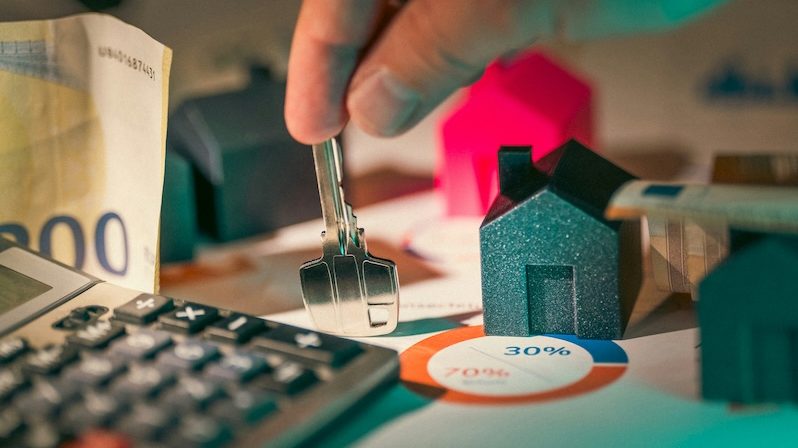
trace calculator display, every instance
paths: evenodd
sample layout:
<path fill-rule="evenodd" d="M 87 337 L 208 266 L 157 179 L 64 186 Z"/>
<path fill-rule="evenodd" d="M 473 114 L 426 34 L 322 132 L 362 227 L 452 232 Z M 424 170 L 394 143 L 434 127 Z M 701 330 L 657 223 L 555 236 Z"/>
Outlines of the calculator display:
<path fill-rule="evenodd" d="M 0 314 L 4 313 L 9 310 L 52 289 L 52 287 L 0 264 Z"/>

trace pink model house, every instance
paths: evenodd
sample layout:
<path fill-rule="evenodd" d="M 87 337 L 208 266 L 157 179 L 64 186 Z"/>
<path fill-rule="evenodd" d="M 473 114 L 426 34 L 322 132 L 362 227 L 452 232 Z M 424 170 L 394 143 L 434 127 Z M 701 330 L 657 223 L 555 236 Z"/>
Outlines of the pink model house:
<path fill-rule="evenodd" d="M 501 146 L 526 145 L 532 144 L 533 150 L 532 157 L 535 162 L 573 137 L 589 147 L 594 147 L 591 110 L 591 89 L 589 85 L 564 69 L 538 51 L 530 51 L 519 55 L 511 60 L 499 60 L 489 66 L 480 80 L 473 84 L 459 104 L 442 120 L 440 128 L 440 143 L 441 153 L 437 173 L 437 186 L 444 195 L 448 215 L 484 215 L 498 192 L 497 153 Z"/>

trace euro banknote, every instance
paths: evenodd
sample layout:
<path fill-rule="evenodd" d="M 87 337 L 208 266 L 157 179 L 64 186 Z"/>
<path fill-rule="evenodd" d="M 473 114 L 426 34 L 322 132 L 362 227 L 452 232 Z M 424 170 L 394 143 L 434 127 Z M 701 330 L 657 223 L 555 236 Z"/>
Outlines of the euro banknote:
<path fill-rule="evenodd" d="M 798 153 L 784 153 L 780 154 L 722 154 L 715 157 L 712 176 L 712 183 L 784 186 L 798 186 Z"/>
<path fill-rule="evenodd" d="M 138 29 L 107 15 L 85 14 L 54 20 L 0 23 L 0 193 L 0 234 L 69 265 L 111 282 L 144 291 L 157 290 L 159 222 L 163 181 L 169 74 L 172 51 Z"/>
<path fill-rule="evenodd" d="M 696 286 L 709 272 L 729 254 L 729 237 L 731 228 L 759 232 L 779 232 L 798 233 L 798 188 L 766 186 L 670 184 L 642 181 L 631 181 L 619 189 L 612 197 L 605 213 L 607 219 L 634 219 L 645 217 L 648 223 L 649 239 L 653 276 L 658 288 L 667 291 L 691 293 L 695 299 Z"/>

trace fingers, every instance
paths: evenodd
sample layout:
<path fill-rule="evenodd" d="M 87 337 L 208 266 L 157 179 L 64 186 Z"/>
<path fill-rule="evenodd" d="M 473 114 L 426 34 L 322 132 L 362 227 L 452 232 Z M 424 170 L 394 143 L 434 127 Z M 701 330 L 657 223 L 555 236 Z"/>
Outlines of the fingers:
<path fill-rule="evenodd" d="M 411 0 L 394 18 L 358 67 L 352 79 L 347 100 L 347 109 L 352 121 L 368 133 L 380 136 L 397 135 L 415 124 L 456 89 L 474 80 L 492 59 L 510 50 L 526 46 L 542 35 L 551 33 L 554 25 L 551 0 L 481 0 L 472 2 L 459 0 Z"/>
<path fill-rule="evenodd" d="M 293 138 L 307 144 L 318 143 L 340 132 L 347 119 L 344 103 L 346 88 L 361 52 L 372 37 L 384 6 L 379 0 L 305 0 L 301 7 L 296 27 L 289 60 L 285 110 L 286 125 Z"/>

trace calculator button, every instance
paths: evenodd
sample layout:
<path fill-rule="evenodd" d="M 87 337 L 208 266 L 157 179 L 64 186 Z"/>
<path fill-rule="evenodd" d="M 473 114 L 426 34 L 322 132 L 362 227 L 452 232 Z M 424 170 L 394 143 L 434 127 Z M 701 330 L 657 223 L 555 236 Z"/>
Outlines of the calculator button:
<path fill-rule="evenodd" d="M 29 380 L 18 371 L 8 368 L 0 369 L 0 403 L 9 398 L 24 388 L 29 384 Z"/>
<path fill-rule="evenodd" d="M 14 401 L 14 406 L 23 416 L 27 420 L 31 420 L 44 419 L 55 414 L 67 403 L 78 396 L 80 392 L 74 384 L 64 381 L 55 381 L 43 378 L 34 382 L 33 387 L 29 390 L 20 394 Z"/>
<path fill-rule="evenodd" d="M 219 385 L 212 381 L 200 379 L 195 377 L 186 376 L 180 378 L 175 386 L 167 391 L 161 396 L 161 400 L 164 405 L 174 410 L 181 412 L 196 409 L 205 409 L 209 404 L 223 395 L 222 390 Z"/>
<path fill-rule="evenodd" d="M 256 423 L 277 410 L 277 404 L 275 396 L 270 393 L 247 388 L 248 389 L 238 389 L 231 393 L 229 398 L 222 401 L 213 406 L 210 413 L 213 417 L 232 426 L 238 426 L 251 425 Z"/>
<path fill-rule="evenodd" d="M 61 425 L 64 429 L 72 434 L 78 434 L 90 428 L 105 426 L 109 424 L 115 416 L 124 410 L 124 405 L 119 399 L 110 394 L 91 391 L 87 391 L 83 399 L 67 408 L 64 412 L 61 421 Z"/>
<path fill-rule="evenodd" d="M 266 323 L 262 319 L 238 313 L 233 313 L 228 317 L 211 325 L 206 331 L 210 338 L 226 341 L 240 343 L 248 341 L 254 335 L 263 331 L 266 327 Z"/>
<path fill-rule="evenodd" d="M 17 337 L 5 339 L 0 341 L 0 364 L 5 364 L 10 362 L 29 349 L 29 345 L 25 339 Z"/>
<path fill-rule="evenodd" d="M 121 335 L 125 332 L 124 326 L 118 323 L 111 322 L 107 321 L 98 321 L 88 325 L 68 336 L 66 341 L 85 348 L 98 348 L 106 346 L 111 340 Z"/>
<path fill-rule="evenodd" d="M 195 333 L 201 330 L 218 318 L 218 310 L 215 308 L 197 304 L 189 303 L 165 315 L 159 316 L 159 320 L 165 328 L 176 330 L 189 333 Z"/>
<path fill-rule="evenodd" d="M 9 407 L 4 409 L 0 409 L 0 441 L 11 438 L 16 433 L 22 429 L 24 425 L 22 418 L 18 411 Z"/>
<path fill-rule="evenodd" d="M 175 379 L 175 374 L 171 371 L 167 369 L 159 369 L 151 365 L 142 366 L 138 365 L 133 365 L 126 374 L 117 379 L 112 385 L 110 390 L 114 395 L 124 399 L 149 398 L 155 396 L 165 387 L 173 383 Z"/>
<path fill-rule="evenodd" d="M 153 357 L 158 352 L 172 344 L 171 335 L 166 332 L 146 329 L 142 329 L 121 339 L 114 342 L 111 347 L 111 355 L 129 359 L 135 359 L 139 360 Z"/>
<path fill-rule="evenodd" d="M 240 352 L 236 352 L 225 356 L 217 363 L 212 364 L 206 369 L 205 374 L 216 379 L 240 382 L 244 382 L 249 380 L 256 375 L 270 369 L 264 358 L 252 354 Z"/>
<path fill-rule="evenodd" d="M 204 416 L 196 415 L 190 415 L 182 419 L 181 423 L 177 429 L 177 433 L 173 437 L 169 439 L 169 445 L 183 447 L 215 448 L 225 446 L 232 438 L 232 434 L 230 428 L 223 423 Z"/>
<path fill-rule="evenodd" d="M 114 310 L 114 317 L 118 320 L 136 324 L 146 324 L 152 322 L 161 314 L 174 309 L 174 304 L 172 300 L 166 297 L 156 295 L 142 294 L 132 300 Z"/>
<path fill-rule="evenodd" d="M 275 368 L 271 374 L 258 377 L 253 383 L 254 385 L 276 393 L 290 395 L 295 394 L 305 389 L 318 381 L 314 372 L 301 366 L 300 364 L 292 362 L 285 362 Z"/>
<path fill-rule="evenodd" d="M 158 359 L 159 363 L 165 366 L 191 370 L 197 370 L 201 368 L 208 362 L 218 357 L 219 353 L 218 347 L 212 344 L 200 341 L 190 340 L 181 343 L 162 353 Z"/>
<path fill-rule="evenodd" d="M 44 348 L 31 353 L 25 359 L 23 366 L 23 371 L 29 373 L 49 374 L 57 372 L 65 365 L 71 362 L 77 358 L 78 352 L 76 347 L 69 345 L 58 345 Z"/>
<path fill-rule="evenodd" d="M 52 327 L 59 330 L 76 330 L 82 328 L 86 325 L 95 321 L 102 315 L 109 311 L 107 307 L 96 305 L 89 305 L 87 306 L 79 307 L 72 309 L 68 315 L 54 323 Z"/>
<path fill-rule="evenodd" d="M 159 437 L 172 431 L 175 425 L 176 418 L 175 415 L 159 406 L 151 404 L 142 403 L 133 407 L 132 411 L 121 419 L 115 424 L 115 428 L 120 432 L 138 440 L 151 440 Z"/>
<path fill-rule="evenodd" d="M 51 448 L 57 446 L 61 440 L 61 437 L 57 428 L 52 422 L 44 420 L 40 420 L 28 426 L 22 438 L 22 445 L 28 448 Z"/>
<path fill-rule="evenodd" d="M 297 358 L 324 363 L 334 366 L 340 366 L 362 351 L 358 343 L 349 340 L 311 331 L 285 326 L 272 331 L 262 337 L 255 338 L 253 342 L 256 347 L 284 353 Z"/>
<path fill-rule="evenodd" d="M 83 386 L 99 386 L 107 383 L 126 368 L 122 360 L 115 358 L 103 356 L 92 356 L 85 356 L 80 362 L 66 369 L 63 376 L 68 381 Z"/>

